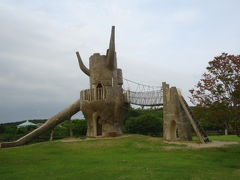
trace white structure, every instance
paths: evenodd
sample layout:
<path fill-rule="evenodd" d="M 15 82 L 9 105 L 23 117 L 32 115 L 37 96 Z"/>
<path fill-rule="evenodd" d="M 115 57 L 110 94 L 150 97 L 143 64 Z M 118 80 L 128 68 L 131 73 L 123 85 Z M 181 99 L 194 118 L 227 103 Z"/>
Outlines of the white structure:
<path fill-rule="evenodd" d="M 29 126 L 37 126 L 37 125 L 31 122 L 30 123 L 27 119 L 27 121 L 23 123 L 18 125 L 17 128 Z"/>

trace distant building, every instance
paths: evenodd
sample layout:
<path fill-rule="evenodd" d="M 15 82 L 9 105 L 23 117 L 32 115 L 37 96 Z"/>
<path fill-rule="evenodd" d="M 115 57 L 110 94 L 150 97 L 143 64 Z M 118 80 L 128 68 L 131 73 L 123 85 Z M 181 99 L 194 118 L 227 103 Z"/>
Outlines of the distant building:
<path fill-rule="evenodd" d="M 27 121 L 23 123 L 18 125 L 17 128 L 31 126 L 37 126 L 37 124 L 31 122 L 27 120 Z"/>

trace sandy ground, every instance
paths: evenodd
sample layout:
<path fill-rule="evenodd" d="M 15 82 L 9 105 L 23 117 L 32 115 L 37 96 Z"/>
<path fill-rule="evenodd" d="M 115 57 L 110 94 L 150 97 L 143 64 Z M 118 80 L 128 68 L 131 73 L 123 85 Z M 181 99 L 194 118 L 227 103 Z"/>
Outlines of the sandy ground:
<path fill-rule="evenodd" d="M 166 143 L 171 144 L 186 145 L 188 146 L 186 147 L 195 148 L 206 148 L 221 147 L 229 145 L 239 144 L 239 142 L 221 141 L 214 141 L 207 143 L 204 144 L 191 142 L 175 142 L 177 141 L 172 142 L 168 141 L 163 141 Z M 170 148 L 166 148 L 169 149 L 180 148 L 178 147 L 168 147 Z"/>

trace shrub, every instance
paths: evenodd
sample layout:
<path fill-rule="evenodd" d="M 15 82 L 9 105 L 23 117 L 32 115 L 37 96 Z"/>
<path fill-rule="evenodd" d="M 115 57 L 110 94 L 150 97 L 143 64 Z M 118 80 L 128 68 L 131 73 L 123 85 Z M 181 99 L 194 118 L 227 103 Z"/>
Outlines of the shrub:
<path fill-rule="evenodd" d="M 16 134 L 20 134 L 24 135 L 29 133 L 38 127 L 34 126 L 27 126 L 25 127 L 20 127 L 16 129 Z"/>
<path fill-rule="evenodd" d="M 5 132 L 5 128 L 3 124 L 0 124 L 0 134 Z"/>
<path fill-rule="evenodd" d="M 134 133 L 146 135 L 156 136 L 160 136 L 162 133 L 163 125 L 162 121 L 162 117 L 155 115 L 153 114 L 155 113 L 146 113 L 138 116 L 129 117 L 126 121 L 125 124 L 125 131 L 128 133 Z"/>
<path fill-rule="evenodd" d="M 74 119 L 73 121 L 72 119 L 72 127 L 73 135 L 76 136 L 86 136 L 87 130 L 87 120 Z"/>

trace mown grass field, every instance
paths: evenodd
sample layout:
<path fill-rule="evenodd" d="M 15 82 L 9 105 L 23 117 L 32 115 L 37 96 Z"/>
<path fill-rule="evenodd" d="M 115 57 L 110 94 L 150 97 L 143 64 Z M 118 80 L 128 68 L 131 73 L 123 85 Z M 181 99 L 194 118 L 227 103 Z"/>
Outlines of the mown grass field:
<path fill-rule="evenodd" d="M 86 140 L 75 142 L 62 142 L 58 141 L 39 143 L 29 145 L 21 147 L 5 149 L 0 149 L 0 180 L 7 180 L 27 179 L 36 180 L 60 179 L 103 180 L 113 180 L 118 179 L 122 180 L 126 179 L 137 180 L 145 179 L 150 180 L 154 179 L 159 180 L 209 180 L 240 180 L 240 144 L 217 148 L 192 149 L 182 145 L 165 144 L 162 139 L 139 135 L 130 135 L 115 139 L 104 139 Z M 219 136 L 210 138 L 214 140 L 231 140 L 240 142 L 240 138 L 233 136 Z"/>

